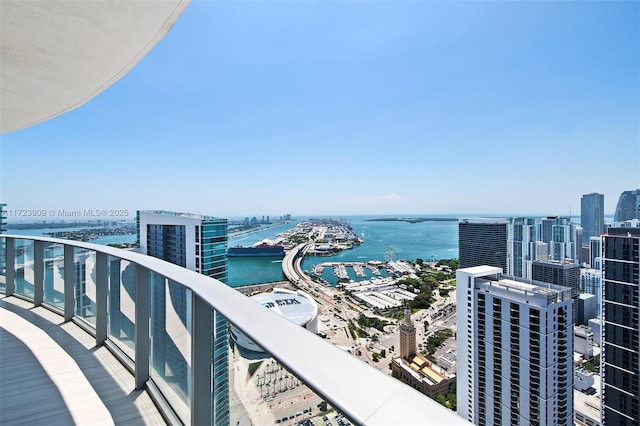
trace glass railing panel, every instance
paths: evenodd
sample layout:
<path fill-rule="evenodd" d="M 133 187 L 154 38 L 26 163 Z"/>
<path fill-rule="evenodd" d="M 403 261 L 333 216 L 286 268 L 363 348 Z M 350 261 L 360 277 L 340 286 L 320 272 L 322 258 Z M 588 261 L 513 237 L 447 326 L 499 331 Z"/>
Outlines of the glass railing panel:
<path fill-rule="evenodd" d="M 135 359 L 134 354 L 135 297 L 135 283 L 136 271 L 135 264 L 112 256 L 108 256 L 108 280 L 109 284 L 108 299 L 108 337 L 128 356 L 133 360 Z"/>
<path fill-rule="evenodd" d="M 62 244 L 48 243 L 43 243 L 44 257 L 44 284 L 43 299 L 45 303 L 63 311 L 64 309 L 64 247 Z"/>
<path fill-rule="evenodd" d="M 6 289 L 6 238 L 0 238 L 0 293 L 5 293 Z"/>
<path fill-rule="evenodd" d="M 305 383 L 284 367 L 273 357 L 253 342 L 243 333 L 233 326 L 229 326 L 230 339 L 229 354 L 229 425 L 244 424 L 269 425 L 280 424 L 289 426 L 294 425 L 312 426 L 316 425 L 337 426 L 344 426 L 352 424 L 347 418 L 309 388 Z"/>
<path fill-rule="evenodd" d="M 34 241 L 25 239 L 15 239 L 15 292 L 26 297 L 33 298 L 34 294 Z"/>
<path fill-rule="evenodd" d="M 215 425 L 231 424 L 229 406 L 230 408 L 230 369 L 232 365 L 230 361 L 230 343 L 229 324 L 225 317 L 213 310 L 212 317 L 212 327 L 213 331 L 212 348 L 213 367 L 212 400 L 212 418 Z"/>
<path fill-rule="evenodd" d="M 190 421 L 190 397 L 189 393 L 191 369 L 191 292 L 184 287 L 154 272 L 150 272 L 150 293 L 151 297 L 150 320 L 150 335 L 151 339 L 150 362 L 150 371 L 151 377 L 160 391 L 182 421 L 188 425 Z"/>
<path fill-rule="evenodd" d="M 90 323 L 95 327 L 96 321 L 96 252 L 76 247 L 74 250 L 74 267 L 75 312 L 76 316 Z"/>

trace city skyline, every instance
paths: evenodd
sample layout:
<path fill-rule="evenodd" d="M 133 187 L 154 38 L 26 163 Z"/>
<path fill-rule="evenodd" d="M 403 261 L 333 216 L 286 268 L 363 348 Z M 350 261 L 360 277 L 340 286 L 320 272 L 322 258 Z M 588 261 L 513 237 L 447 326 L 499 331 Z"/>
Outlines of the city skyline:
<path fill-rule="evenodd" d="M 266 215 L 451 214 L 575 215 L 580 213 L 580 196 L 593 192 L 605 194 L 605 214 L 612 215 L 620 193 L 640 187 L 640 98 L 639 4 L 634 2 L 598 3 L 452 3 L 430 2 L 234 3 L 193 1 L 168 35 L 128 74 L 88 104 L 37 126 L 3 135 L 0 144 L 0 201 L 15 209 L 168 209 L 235 218 L 257 211 Z"/>

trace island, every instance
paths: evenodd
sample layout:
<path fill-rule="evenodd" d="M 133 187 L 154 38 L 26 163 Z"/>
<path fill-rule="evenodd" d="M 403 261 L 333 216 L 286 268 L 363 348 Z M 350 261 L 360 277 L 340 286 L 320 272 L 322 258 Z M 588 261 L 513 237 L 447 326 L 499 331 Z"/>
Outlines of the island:
<path fill-rule="evenodd" d="M 400 221 L 410 223 L 419 223 L 428 221 L 439 222 L 450 222 L 454 221 L 456 222 L 460 219 L 449 217 L 423 217 L 419 218 L 382 218 L 368 219 L 365 221 L 389 221 L 398 222 Z"/>

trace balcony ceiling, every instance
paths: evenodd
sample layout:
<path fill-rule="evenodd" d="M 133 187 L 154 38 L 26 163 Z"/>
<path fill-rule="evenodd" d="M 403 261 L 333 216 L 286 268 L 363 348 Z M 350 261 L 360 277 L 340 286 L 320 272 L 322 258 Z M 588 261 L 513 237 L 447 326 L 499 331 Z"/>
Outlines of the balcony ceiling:
<path fill-rule="evenodd" d="M 40 1 L 0 0 L 0 132 L 4 133 L 24 128 L 42 122 L 83 105 L 122 77 L 162 39 L 186 8 L 190 0 L 121 1 L 105 0 L 79 1 L 73 0 Z"/>

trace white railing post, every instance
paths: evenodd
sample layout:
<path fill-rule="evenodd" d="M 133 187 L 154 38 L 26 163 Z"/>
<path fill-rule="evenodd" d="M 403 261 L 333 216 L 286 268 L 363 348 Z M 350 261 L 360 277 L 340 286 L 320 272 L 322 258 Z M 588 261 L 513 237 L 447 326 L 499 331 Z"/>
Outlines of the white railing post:
<path fill-rule="evenodd" d="M 5 292 L 6 296 L 12 296 L 15 292 L 15 238 L 5 238 L 5 277 L 6 281 L 5 286 Z"/>
<path fill-rule="evenodd" d="M 213 334 L 212 321 L 212 308 L 192 291 L 192 310 L 191 351 L 191 390 L 190 394 L 191 414 L 191 425 L 211 424 L 212 408 L 212 376 L 211 372 L 212 352 L 212 338 Z"/>
<path fill-rule="evenodd" d="M 71 320 L 75 313 L 75 271 L 74 246 L 66 244 L 64 246 L 64 321 L 66 322 Z"/>
<path fill-rule="evenodd" d="M 96 319 L 96 345 L 100 346 L 106 341 L 107 337 L 108 312 L 107 307 L 108 284 L 107 265 L 107 257 L 106 253 L 96 252 Z"/>
<path fill-rule="evenodd" d="M 135 271 L 135 332 L 134 336 L 135 354 L 135 385 L 136 389 L 144 389 L 149 378 L 150 374 L 149 364 L 150 352 L 149 324 L 150 316 L 149 269 L 136 264 Z"/>
<path fill-rule="evenodd" d="M 39 240 L 34 240 L 34 284 L 33 282 L 34 289 L 34 301 L 33 299 L 34 306 L 39 306 L 43 303 L 44 289 L 44 242 Z"/>

